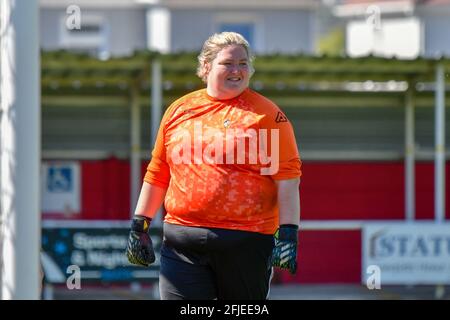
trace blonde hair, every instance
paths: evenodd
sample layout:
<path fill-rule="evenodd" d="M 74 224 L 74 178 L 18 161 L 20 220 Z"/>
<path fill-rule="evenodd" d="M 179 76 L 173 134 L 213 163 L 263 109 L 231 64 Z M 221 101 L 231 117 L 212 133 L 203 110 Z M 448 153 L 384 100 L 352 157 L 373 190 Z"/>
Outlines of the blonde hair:
<path fill-rule="evenodd" d="M 249 67 L 250 73 L 250 78 L 254 72 L 253 63 L 254 57 L 252 53 L 248 42 L 241 34 L 233 32 L 223 32 L 221 33 L 216 33 L 211 36 L 206 40 L 198 57 L 198 65 L 196 74 L 201 78 L 203 82 L 207 83 L 207 72 L 205 68 L 206 63 L 211 63 L 216 57 L 219 52 L 224 48 L 230 45 L 241 45 L 246 51 L 248 58 Z"/>

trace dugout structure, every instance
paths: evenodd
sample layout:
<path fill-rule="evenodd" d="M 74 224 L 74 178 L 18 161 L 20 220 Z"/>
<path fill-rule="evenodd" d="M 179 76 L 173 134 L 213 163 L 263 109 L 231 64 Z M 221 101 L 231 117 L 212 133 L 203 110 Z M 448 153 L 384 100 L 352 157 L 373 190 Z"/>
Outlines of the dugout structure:
<path fill-rule="evenodd" d="M 445 220 L 445 169 L 445 136 L 445 125 L 448 121 L 445 115 L 445 85 L 450 78 L 446 72 L 450 66 L 449 59 L 427 59 L 403 60 L 372 57 L 356 58 L 334 57 L 286 56 L 258 56 L 255 61 L 256 71 L 251 82 L 251 87 L 272 99 L 287 113 L 294 125 L 303 160 L 371 160 L 404 159 L 405 169 L 405 217 L 410 220 L 415 218 L 414 165 L 416 159 L 435 161 L 435 195 L 436 219 Z M 101 158 L 111 156 L 131 159 L 131 203 L 135 203 L 140 185 L 140 159 L 148 159 L 151 147 L 163 110 L 175 99 L 185 93 L 204 86 L 195 75 L 196 53 L 186 53 L 162 55 L 146 51 L 136 53 L 132 56 L 103 61 L 87 56 L 64 52 L 43 52 L 42 57 L 43 159 Z"/>
<path fill-rule="evenodd" d="M 450 122 L 449 113 L 444 112 L 449 101 L 445 89 L 449 79 L 450 60 L 444 58 L 405 60 L 382 58 L 370 56 L 361 58 L 272 55 L 256 57 L 254 74 L 250 86 L 278 104 L 288 116 L 294 127 L 305 171 L 301 186 L 302 226 L 304 230 L 302 244 L 303 273 L 296 280 L 303 282 L 359 282 L 361 275 L 361 228 L 368 221 L 403 221 L 434 220 L 442 222 L 450 217 L 445 201 L 450 197 L 445 170 L 450 134 L 445 129 Z M 83 175 L 81 219 L 128 219 L 139 190 L 143 173 L 150 156 L 152 142 L 162 114 L 168 105 L 183 94 L 205 86 L 196 76 L 197 53 L 161 54 L 145 51 L 137 52 L 132 56 L 103 61 L 87 56 L 60 51 L 42 53 L 42 125 L 43 161 L 76 160 L 80 162 Z M 336 257 L 337 248 L 345 249 Z M 330 272 L 328 265 L 338 266 Z"/>

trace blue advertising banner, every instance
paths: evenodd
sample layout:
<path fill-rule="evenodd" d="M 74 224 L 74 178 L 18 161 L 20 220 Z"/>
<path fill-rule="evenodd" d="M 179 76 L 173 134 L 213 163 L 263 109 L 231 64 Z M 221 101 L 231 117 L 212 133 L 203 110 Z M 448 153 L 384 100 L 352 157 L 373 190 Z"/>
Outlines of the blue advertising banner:
<path fill-rule="evenodd" d="M 140 281 L 153 281 L 157 278 L 159 273 L 160 251 L 162 235 L 162 230 L 158 228 L 150 229 L 150 233 L 156 253 L 156 261 L 148 268 L 135 266 L 129 263 L 125 253 L 129 230 L 129 221 L 44 221 L 42 231 L 42 250 L 41 259 L 46 283 L 64 283 L 71 274 L 72 270 L 80 270 L 81 281 L 119 282 Z"/>

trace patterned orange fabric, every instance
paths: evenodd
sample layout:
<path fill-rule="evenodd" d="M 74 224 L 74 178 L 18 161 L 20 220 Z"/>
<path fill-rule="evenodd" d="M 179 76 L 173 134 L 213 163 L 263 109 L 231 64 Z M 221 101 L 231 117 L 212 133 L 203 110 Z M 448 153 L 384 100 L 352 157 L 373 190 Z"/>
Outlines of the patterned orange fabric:
<path fill-rule="evenodd" d="M 189 94 L 175 101 L 166 111 L 162 119 L 151 161 L 148 166 L 144 181 L 161 187 L 168 188 L 165 200 L 166 215 L 164 221 L 174 224 L 250 231 L 273 235 L 278 226 L 278 210 L 275 180 L 291 179 L 301 177 L 301 164 L 292 127 L 287 118 L 275 104 L 254 91 L 247 89 L 238 97 L 228 100 L 217 100 L 211 97 L 202 89 Z"/>

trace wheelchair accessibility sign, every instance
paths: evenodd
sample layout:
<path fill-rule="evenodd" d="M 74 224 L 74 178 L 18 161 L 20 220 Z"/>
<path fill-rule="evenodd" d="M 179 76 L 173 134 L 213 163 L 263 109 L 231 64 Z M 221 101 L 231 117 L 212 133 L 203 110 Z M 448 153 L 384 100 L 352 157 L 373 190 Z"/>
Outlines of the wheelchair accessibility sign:
<path fill-rule="evenodd" d="M 43 186 L 42 191 L 42 211 L 45 213 L 68 213 L 72 214 L 80 212 L 80 167 L 78 162 L 44 162 L 42 165 L 41 179 Z"/>
<path fill-rule="evenodd" d="M 54 166 L 49 168 L 48 167 L 47 175 L 48 173 L 47 180 L 47 189 L 51 192 L 71 192 L 73 189 L 73 169 L 69 166 L 60 166 L 58 167 Z"/>

